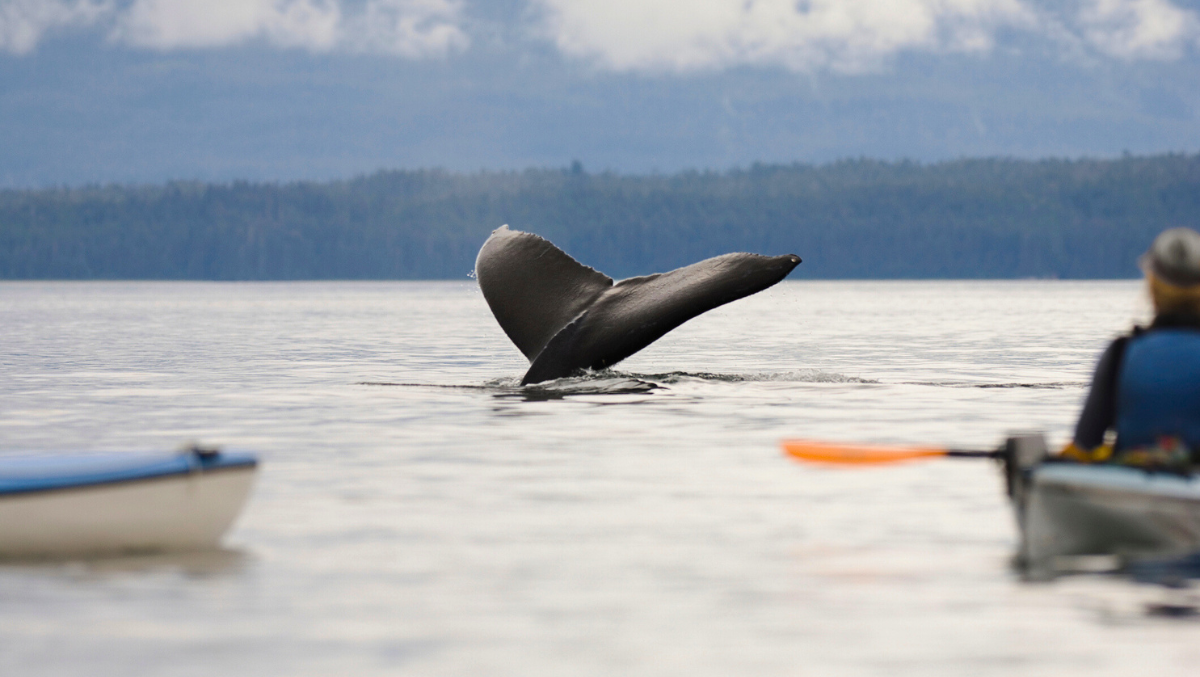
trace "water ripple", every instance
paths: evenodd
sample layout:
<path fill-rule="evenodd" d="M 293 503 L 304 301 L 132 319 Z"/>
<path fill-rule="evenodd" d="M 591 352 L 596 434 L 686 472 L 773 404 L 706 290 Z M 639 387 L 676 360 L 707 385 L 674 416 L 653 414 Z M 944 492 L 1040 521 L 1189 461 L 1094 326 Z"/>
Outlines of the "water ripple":
<path fill-rule="evenodd" d="M 955 388 L 1008 389 L 1052 389 L 1085 388 L 1090 384 L 1083 382 L 1014 382 L 1008 383 L 986 382 L 981 383 L 957 381 L 906 381 L 899 384 L 904 385 L 910 385 Z"/>

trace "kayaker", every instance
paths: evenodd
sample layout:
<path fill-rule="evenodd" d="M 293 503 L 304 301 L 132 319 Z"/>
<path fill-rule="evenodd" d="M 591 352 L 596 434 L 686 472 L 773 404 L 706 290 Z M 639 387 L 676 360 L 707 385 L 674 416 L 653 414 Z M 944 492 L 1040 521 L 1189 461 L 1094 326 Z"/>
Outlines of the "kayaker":
<path fill-rule="evenodd" d="M 1129 335 L 1116 339 L 1101 356 L 1072 442 L 1062 452 L 1067 457 L 1086 462 L 1117 462 L 1133 465 L 1173 467 L 1200 461 L 1200 433 L 1200 233 L 1188 228 L 1174 228 L 1161 233 L 1140 260 L 1156 315 L 1150 327 L 1136 327 Z"/>

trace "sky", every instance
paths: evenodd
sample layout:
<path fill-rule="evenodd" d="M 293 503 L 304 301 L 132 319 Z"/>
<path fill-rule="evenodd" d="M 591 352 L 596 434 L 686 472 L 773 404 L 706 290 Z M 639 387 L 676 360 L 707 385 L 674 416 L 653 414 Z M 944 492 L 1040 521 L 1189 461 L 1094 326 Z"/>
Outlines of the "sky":
<path fill-rule="evenodd" d="M 0 0 L 0 187 L 159 182 L 171 180 L 328 180 L 392 169 L 500 170 L 567 166 L 578 160 L 589 171 L 636 173 L 734 168 L 763 163 L 822 163 L 860 157 L 928 162 L 965 157 L 1106 157 L 1200 150 L 1200 0 L 60 0 Z"/>

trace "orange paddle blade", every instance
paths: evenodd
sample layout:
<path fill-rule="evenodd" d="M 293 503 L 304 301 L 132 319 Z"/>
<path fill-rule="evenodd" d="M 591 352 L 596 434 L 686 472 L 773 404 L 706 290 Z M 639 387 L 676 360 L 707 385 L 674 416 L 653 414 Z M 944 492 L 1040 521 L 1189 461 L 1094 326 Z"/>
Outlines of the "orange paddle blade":
<path fill-rule="evenodd" d="M 782 440 L 781 445 L 786 454 L 800 460 L 819 463 L 857 465 L 870 464 L 884 464 L 915 460 L 925 458 L 947 456 L 951 450 L 932 448 L 881 446 L 844 443 L 835 443 L 800 440 Z"/>

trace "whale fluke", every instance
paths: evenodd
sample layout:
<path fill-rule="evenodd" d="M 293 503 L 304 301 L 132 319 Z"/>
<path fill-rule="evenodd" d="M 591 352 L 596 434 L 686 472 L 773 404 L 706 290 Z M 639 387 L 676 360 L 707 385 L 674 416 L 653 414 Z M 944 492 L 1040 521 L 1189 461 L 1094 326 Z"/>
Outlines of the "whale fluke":
<path fill-rule="evenodd" d="M 793 254 L 771 257 L 745 253 L 733 253 L 711 258 L 670 272 L 626 279 L 614 284 L 613 279 L 577 261 L 542 237 L 504 227 L 495 230 L 480 250 L 474 270 L 482 292 L 500 326 L 532 364 L 522 380 L 523 385 L 569 376 L 585 369 L 602 369 L 620 362 L 698 314 L 766 289 L 785 278 L 802 260 Z"/>

